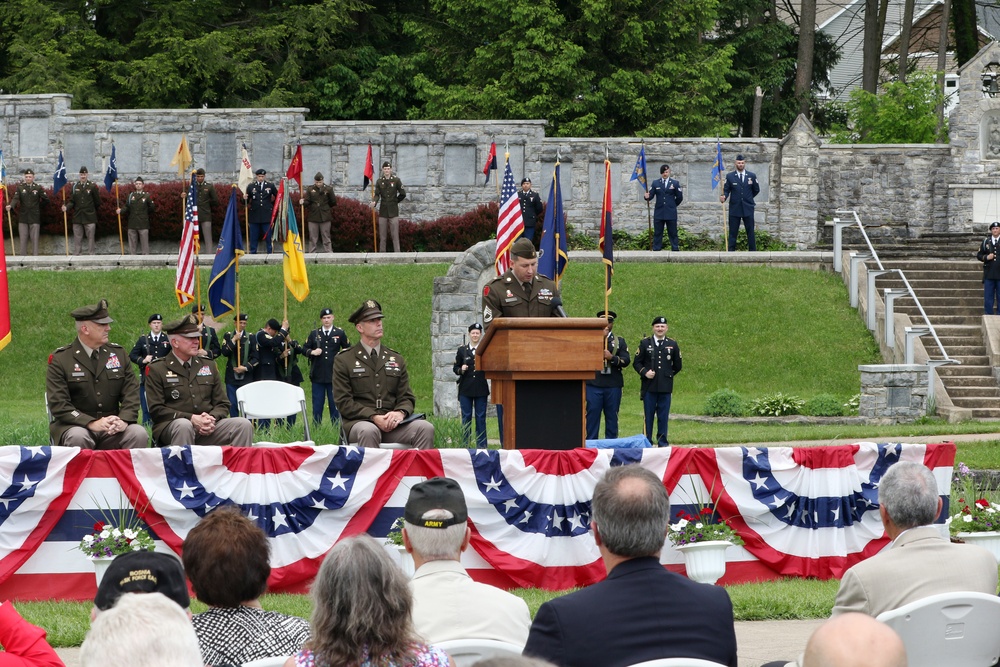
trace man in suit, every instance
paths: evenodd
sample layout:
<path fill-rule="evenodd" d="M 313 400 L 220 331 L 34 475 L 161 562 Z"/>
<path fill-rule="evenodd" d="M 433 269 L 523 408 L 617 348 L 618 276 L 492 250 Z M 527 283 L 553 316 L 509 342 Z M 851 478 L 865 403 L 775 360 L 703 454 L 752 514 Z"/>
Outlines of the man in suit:
<path fill-rule="evenodd" d="M 521 182 L 521 190 L 517 193 L 522 214 L 522 218 L 524 227 L 523 236 L 537 246 L 535 239 L 536 231 L 537 217 L 543 212 L 543 205 L 539 195 L 531 189 L 532 183 L 530 179 L 524 178 Z"/>
<path fill-rule="evenodd" d="M 30 237 L 33 255 L 37 256 L 40 227 L 40 212 L 42 207 L 48 203 L 48 195 L 42 186 L 34 182 L 35 175 L 32 169 L 26 169 L 24 173 L 24 180 L 11 192 L 10 199 L 5 208 L 9 211 L 16 207 L 18 211 L 18 223 L 21 255 L 27 255 L 27 243 Z"/>
<path fill-rule="evenodd" d="M 268 254 L 272 253 L 272 238 L 270 232 L 271 217 L 278 190 L 274 184 L 265 180 L 266 170 L 259 169 L 255 171 L 256 180 L 247 186 L 246 195 L 249 202 L 248 214 L 249 216 L 250 254 L 256 254 L 259 242 L 264 237 Z"/>
<path fill-rule="evenodd" d="M 892 540 L 888 548 L 848 569 L 843 575 L 832 612 L 833 616 L 853 611 L 875 616 L 929 596 L 948 592 L 971 591 L 995 595 L 997 591 L 997 562 L 990 552 L 980 547 L 966 544 L 953 544 L 932 524 L 943 506 L 934 474 L 922 464 L 903 461 L 891 466 L 879 482 L 879 511 L 886 534 Z"/>
<path fill-rule="evenodd" d="M 333 369 L 334 359 L 340 351 L 351 347 L 346 331 L 334 326 L 334 314 L 331 308 L 323 308 L 320 313 L 321 327 L 311 331 L 303 348 L 303 353 L 307 356 L 310 366 L 309 376 L 311 381 L 313 418 L 318 425 L 322 420 L 324 402 L 328 402 L 331 422 L 340 421 L 340 414 L 335 403 L 333 389 Z"/>
<path fill-rule="evenodd" d="M 413 598 L 412 618 L 415 631 L 430 644 L 459 639 L 480 639 L 501 641 L 520 646 L 524 645 L 531 622 L 528 606 L 519 597 L 493 586 L 473 581 L 461 564 L 461 554 L 468 548 L 471 537 L 466 500 L 459 482 L 445 477 L 436 477 L 412 486 L 405 506 L 402 534 L 404 547 L 413 556 L 415 571 L 411 583 Z"/>
<path fill-rule="evenodd" d="M 662 479 L 636 464 L 611 468 L 593 490 L 591 529 L 608 573 L 606 580 L 541 605 L 534 619 L 523 654 L 542 658 L 562 667 L 622 667 L 656 659 L 678 657 L 702 659 L 737 667 L 737 650 L 732 605 L 724 588 L 695 582 L 665 569 L 659 561 L 670 519 L 670 504 Z"/>
<path fill-rule="evenodd" d="M 129 355 L 130 360 L 139 367 L 140 387 L 140 401 L 142 410 L 143 424 L 150 424 L 150 419 L 145 394 L 145 369 L 152 360 L 166 356 L 170 351 L 170 346 L 166 335 L 162 333 L 162 316 L 158 314 L 151 314 L 148 320 L 150 331 L 147 335 L 140 336 Z"/>
<path fill-rule="evenodd" d="M 362 447 L 379 447 L 383 441 L 406 444 L 421 449 L 432 449 L 434 440 L 434 425 L 423 419 L 409 419 L 414 413 L 415 398 L 410 385 L 405 361 L 399 353 L 381 344 L 383 333 L 383 315 L 379 302 L 368 299 L 348 318 L 360 335 L 360 342 L 336 356 L 333 371 L 334 396 L 342 418 L 341 432 L 346 434 L 348 442 L 354 441 Z"/>
<path fill-rule="evenodd" d="M 683 194 L 680 182 L 676 179 L 671 178 L 671 171 L 669 165 L 663 164 L 660 170 L 661 178 L 653 182 L 649 190 L 644 196 L 647 201 L 655 200 L 653 220 L 654 227 L 653 246 L 654 251 L 662 251 L 664 223 L 666 224 L 672 251 L 679 251 L 679 245 L 677 219 L 677 206 L 683 202 Z"/>
<path fill-rule="evenodd" d="M 204 357 L 198 356 L 200 328 L 196 315 L 188 315 L 165 326 L 172 350 L 166 357 L 152 361 L 147 368 L 146 386 L 149 409 L 153 422 L 153 439 L 158 446 L 181 445 L 227 445 L 248 447 L 252 445 L 253 427 L 250 421 L 241 417 L 230 417 L 230 404 L 215 362 Z"/>
<path fill-rule="evenodd" d="M 605 419 L 605 438 L 610 439 L 618 438 L 618 415 L 620 407 L 624 382 L 622 373 L 622 369 L 628 366 L 631 360 L 625 340 L 614 335 L 612 330 L 617 316 L 615 312 L 602 310 L 597 313 L 597 317 L 606 318 L 608 324 L 605 330 L 604 368 L 596 372 L 594 379 L 586 382 L 586 438 L 590 440 L 598 439 L 602 412 Z"/>
<path fill-rule="evenodd" d="M 89 172 L 86 166 L 81 166 L 79 174 L 79 181 L 73 185 L 70 199 L 61 207 L 64 212 L 73 209 L 74 254 L 79 255 L 82 250 L 82 243 L 85 232 L 88 242 L 88 254 L 94 255 L 95 245 L 96 226 L 98 217 L 97 213 L 101 203 L 98 185 L 88 180 Z"/>
<path fill-rule="evenodd" d="M 314 177 L 314 184 L 305 190 L 304 199 L 304 205 L 308 218 L 308 253 L 316 252 L 317 242 L 321 238 L 323 252 L 332 253 L 331 229 L 332 221 L 332 209 L 337 203 L 333 188 L 324 184 L 324 177 L 321 172 L 317 172 Z"/>
<path fill-rule="evenodd" d="M 745 169 L 746 161 L 744 156 L 740 153 L 736 158 L 735 162 L 736 170 L 727 174 L 722 196 L 720 194 L 720 202 L 725 202 L 729 197 L 729 222 L 728 251 L 735 251 L 739 228 L 742 221 L 747 233 L 749 251 L 756 251 L 754 224 L 755 197 L 759 194 L 760 186 L 756 174 Z"/>
<path fill-rule="evenodd" d="M 640 396 L 643 402 L 645 421 L 645 435 L 650 442 L 662 447 L 668 446 L 668 424 L 674 376 L 682 370 L 682 360 L 679 346 L 676 341 L 666 336 L 668 329 L 667 319 L 663 316 L 657 316 L 652 321 L 653 336 L 641 340 L 632 365 L 641 378 Z M 656 441 L 653 440 L 653 422 L 655 416 L 657 422 Z"/>
<path fill-rule="evenodd" d="M 976 258 L 983 263 L 984 311 L 986 315 L 994 315 L 994 305 L 996 305 L 996 313 L 1000 315 L 1000 260 L 998 256 L 1000 252 L 1000 222 L 992 222 L 989 227 L 990 235 L 982 243 Z"/>
<path fill-rule="evenodd" d="M 246 313 L 241 313 L 234 317 L 234 331 L 226 333 L 221 348 L 221 354 L 227 357 L 225 376 L 226 390 L 230 405 L 230 417 L 239 416 L 236 389 L 254 381 L 254 372 L 258 362 L 258 354 L 255 336 L 250 335 L 245 331 L 248 317 Z"/>
<path fill-rule="evenodd" d="M 77 337 L 72 344 L 60 348 L 50 355 L 46 375 L 46 396 L 51 417 L 50 434 L 54 444 L 92 449 L 126 449 L 148 447 L 148 436 L 144 428 L 137 424 L 139 407 L 139 386 L 125 349 L 119 345 L 108 343 L 108 336 L 113 319 L 109 317 L 107 300 L 101 299 L 97 304 L 76 309 L 70 314 L 76 322 Z"/>

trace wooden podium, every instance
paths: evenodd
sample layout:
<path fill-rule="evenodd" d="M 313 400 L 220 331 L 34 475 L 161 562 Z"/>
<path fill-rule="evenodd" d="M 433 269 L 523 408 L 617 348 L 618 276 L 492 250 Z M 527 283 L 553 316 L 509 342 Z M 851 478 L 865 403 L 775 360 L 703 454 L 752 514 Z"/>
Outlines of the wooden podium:
<path fill-rule="evenodd" d="M 491 402 L 503 405 L 504 448 L 566 450 L 585 446 L 585 381 L 593 379 L 596 372 L 602 369 L 605 344 L 603 331 L 607 324 L 604 318 L 496 318 L 477 347 L 476 369 L 483 371 L 492 383 Z"/>

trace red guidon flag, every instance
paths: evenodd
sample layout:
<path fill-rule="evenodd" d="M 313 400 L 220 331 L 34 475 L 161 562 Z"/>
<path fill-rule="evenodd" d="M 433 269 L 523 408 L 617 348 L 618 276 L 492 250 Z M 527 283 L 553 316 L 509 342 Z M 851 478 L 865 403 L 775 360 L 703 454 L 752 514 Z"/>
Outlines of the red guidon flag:
<path fill-rule="evenodd" d="M 11 341 L 11 318 L 10 311 L 8 278 L 5 255 L 5 251 L 0 251 L 0 351 Z M 0 187 L 0 212 L 4 207 L 4 196 L 7 189 Z"/>
<path fill-rule="evenodd" d="M 292 180 L 300 181 L 303 168 L 302 150 L 301 145 L 297 145 L 295 153 L 287 170 L 286 174 L 286 178 Z"/>

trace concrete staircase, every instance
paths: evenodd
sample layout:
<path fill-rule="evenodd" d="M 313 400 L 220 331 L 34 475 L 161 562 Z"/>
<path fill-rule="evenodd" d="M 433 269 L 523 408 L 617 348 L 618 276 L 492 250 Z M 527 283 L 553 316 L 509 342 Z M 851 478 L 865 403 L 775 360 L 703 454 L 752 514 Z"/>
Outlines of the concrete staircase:
<path fill-rule="evenodd" d="M 948 356 L 960 361 L 960 365 L 938 366 L 937 372 L 955 407 L 969 409 L 974 419 L 1000 419 L 1000 387 L 993 374 L 983 336 L 983 313 L 982 268 L 974 256 L 981 239 L 950 237 L 907 242 L 904 248 L 875 247 L 885 269 L 902 269 L 936 332 Z M 923 319 L 912 298 L 901 298 L 895 302 L 895 312 L 908 314 L 914 325 L 923 325 Z M 877 278 L 876 285 L 880 295 L 885 288 L 905 289 L 902 280 L 894 273 Z M 944 359 L 932 336 L 923 336 L 922 341 L 930 359 Z M 930 257 L 936 246 L 935 258 Z M 875 264 L 869 261 L 869 269 Z"/>

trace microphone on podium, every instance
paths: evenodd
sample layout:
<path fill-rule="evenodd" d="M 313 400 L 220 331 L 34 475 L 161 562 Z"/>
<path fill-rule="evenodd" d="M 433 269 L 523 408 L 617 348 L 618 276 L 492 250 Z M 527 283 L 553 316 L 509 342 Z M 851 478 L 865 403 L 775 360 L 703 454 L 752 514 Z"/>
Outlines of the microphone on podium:
<path fill-rule="evenodd" d="M 568 318 L 568 315 L 564 309 L 562 300 L 560 296 L 555 296 L 551 302 L 557 316 L 564 318 Z"/>

